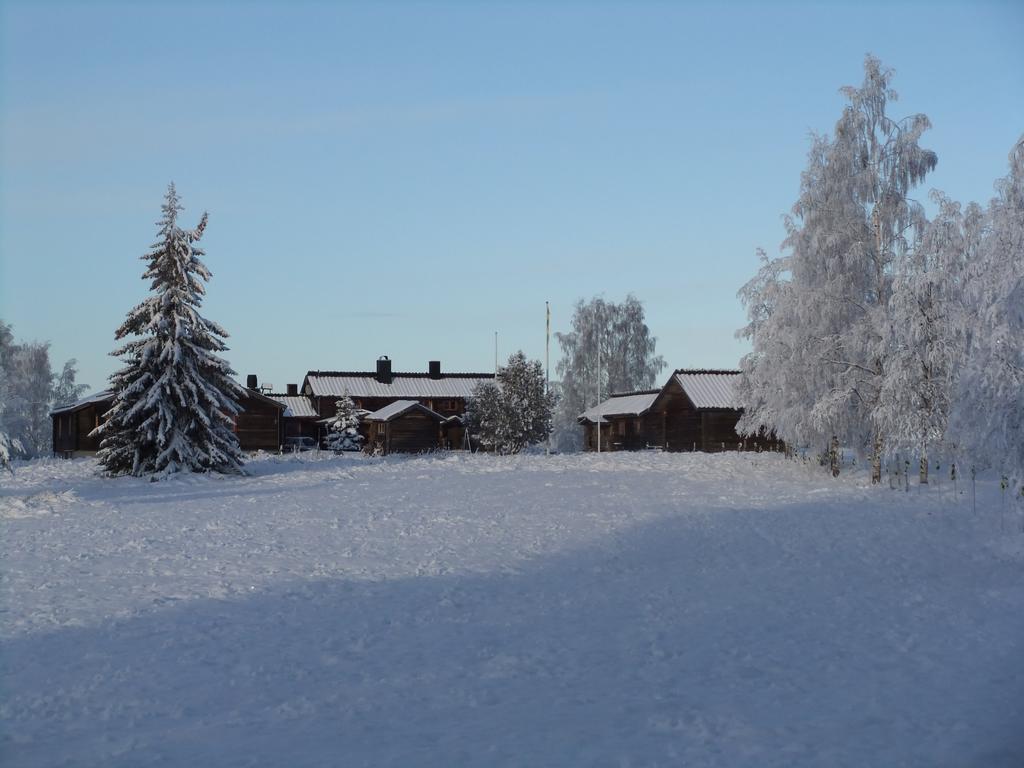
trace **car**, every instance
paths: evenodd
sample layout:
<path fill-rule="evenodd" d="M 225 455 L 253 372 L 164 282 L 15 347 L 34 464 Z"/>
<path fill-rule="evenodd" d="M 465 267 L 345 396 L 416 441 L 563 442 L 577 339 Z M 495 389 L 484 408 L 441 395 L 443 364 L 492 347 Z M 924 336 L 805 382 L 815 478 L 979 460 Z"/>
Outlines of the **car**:
<path fill-rule="evenodd" d="M 285 438 L 283 446 L 283 452 L 301 452 L 313 450 L 317 447 L 315 438 L 306 436 L 291 436 Z"/>

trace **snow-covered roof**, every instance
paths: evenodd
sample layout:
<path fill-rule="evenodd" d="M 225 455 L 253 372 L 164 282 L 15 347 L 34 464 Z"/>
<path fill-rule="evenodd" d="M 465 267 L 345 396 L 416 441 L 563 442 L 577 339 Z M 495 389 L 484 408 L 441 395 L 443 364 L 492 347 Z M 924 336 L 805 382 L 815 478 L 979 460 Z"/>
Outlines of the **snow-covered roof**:
<path fill-rule="evenodd" d="M 737 398 L 735 387 L 739 380 L 740 371 L 680 369 L 674 372 L 674 377 L 697 409 L 741 409 L 742 407 Z"/>
<path fill-rule="evenodd" d="M 307 397 L 301 396 L 271 394 L 270 398 L 285 406 L 285 410 L 282 415 L 286 418 L 297 418 L 316 417 L 319 415 L 313 407 L 312 403 Z"/>
<path fill-rule="evenodd" d="M 63 413 L 75 411 L 88 406 L 106 401 L 112 400 L 114 396 L 113 390 L 102 390 L 86 397 L 72 404 L 55 409 L 50 412 L 51 416 Z"/>
<path fill-rule="evenodd" d="M 310 388 L 312 396 L 339 396 L 345 393 L 354 398 L 393 397 L 413 399 L 434 398 L 467 398 L 472 396 L 473 389 L 480 383 L 494 381 L 494 374 L 473 373 L 461 374 L 445 374 L 440 378 L 432 378 L 426 374 L 393 373 L 391 383 L 380 383 L 373 372 L 343 372 L 339 373 L 312 371 L 307 374 L 305 384 Z"/>
<path fill-rule="evenodd" d="M 398 417 L 411 410 L 422 410 L 439 421 L 446 421 L 446 418 L 416 401 L 408 400 L 399 400 L 365 416 L 365 420 L 385 422 L 390 421 Z"/>
<path fill-rule="evenodd" d="M 579 420 L 594 423 L 600 422 L 605 423 L 606 417 L 617 416 L 639 416 L 646 412 L 656 400 L 660 390 L 654 390 L 644 392 L 615 395 L 596 406 L 589 409 L 579 416 Z"/>

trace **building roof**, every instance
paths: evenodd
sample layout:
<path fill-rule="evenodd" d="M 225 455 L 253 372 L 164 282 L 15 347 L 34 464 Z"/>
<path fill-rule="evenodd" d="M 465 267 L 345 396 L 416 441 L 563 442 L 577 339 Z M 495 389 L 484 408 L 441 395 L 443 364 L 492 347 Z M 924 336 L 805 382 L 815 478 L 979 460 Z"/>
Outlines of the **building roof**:
<path fill-rule="evenodd" d="M 313 407 L 312 402 L 305 396 L 284 395 L 278 394 L 270 394 L 272 399 L 285 406 L 285 410 L 282 415 L 286 418 L 297 418 L 318 417 L 319 415 Z"/>
<path fill-rule="evenodd" d="M 446 418 L 416 401 L 410 400 L 399 400 L 365 416 L 365 420 L 370 421 L 389 422 L 412 410 L 421 410 L 437 420 L 443 422 Z"/>
<path fill-rule="evenodd" d="M 273 397 L 266 395 L 259 391 L 242 386 L 242 395 L 237 400 L 240 407 L 245 411 L 244 400 L 254 400 L 261 401 L 271 406 L 279 408 L 283 411 L 287 408 L 285 405 Z"/>
<path fill-rule="evenodd" d="M 112 390 L 103 390 L 92 394 L 74 403 L 55 409 L 50 412 L 50 416 L 77 411 L 91 405 L 113 400 L 114 394 Z"/>
<path fill-rule="evenodd" d="M 378 382 L 375 372 L 335 372 L 309 371 L 305 378 L 303 390 L 314 396 L 340 396 L 345 393 L 354 398 L 394 397 L 410 399 L 429 398 L 467 398 L 472 396 L 473 389 L 480 383 L 494 381 L 494 373 L 445 373 L 439 378 L 431 378 L 427 373 L 393 373 L 391 383 Z"/>
<path fill-rule="evenodd" d="M 697 409 L 725 409 L 738 410 L 742 408 L 735 391 L 735 386 L 739 379 L 740 372 L 736 370 L 706 369 L 677 369 L 667 383 L 676 381 Z M 664 388 L 657 390 L 616 394 L 578 416 L 579 423 L 606 423 L 611 417 L 638 417 L 647 412 L 653 405 Z"/>
<path fill-rule="evenodd" d="M 651 390 L 641 392 L 627 393 L 614 395 L 600 404 L 589 409 L 578 417 L 578 421 L 591 423 L 606 422 L 607 417 L 621 416 L 630 417 L 640 416 L 648 410 L 653 404 L 661 390 Z"/>
<path fill-rule="evenodd" d="M 729 409 L 738 410 L 742 408 L 737 396 L 735 386 L 739 380 L 740 370 L 678 369 L 672 374 L 697 409 Z"/>

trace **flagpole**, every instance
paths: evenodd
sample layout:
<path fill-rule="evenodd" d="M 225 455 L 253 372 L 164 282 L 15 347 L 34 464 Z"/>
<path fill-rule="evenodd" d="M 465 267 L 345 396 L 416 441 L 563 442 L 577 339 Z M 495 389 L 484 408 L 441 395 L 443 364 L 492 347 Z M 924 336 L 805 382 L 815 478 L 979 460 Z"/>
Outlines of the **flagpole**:
<path fill-rule="evenodd" d="M 598 410 L 597 419 L 597 452 L 601 454 L 601 425 L 602 417 L 599 409 L 601 402 L 601 393 L 600 389 L 601 379 L 601 337 L 599 328 L 597 343 L 597 375 L 596 379 L 597 401 Z"/>
<path fill-rule="evenodd" d="M 545 395 L 549 397 L 550 391 L 550 370 L 549 366 L 550 350 L 550 321 L 551 317 L 549 301 L 546 301 L 546 342 L 545 365 Z M 551 449 L 551 432 L 549 427 L 547 439 L 546 451 L 546 455 L 550 455 Z"/>

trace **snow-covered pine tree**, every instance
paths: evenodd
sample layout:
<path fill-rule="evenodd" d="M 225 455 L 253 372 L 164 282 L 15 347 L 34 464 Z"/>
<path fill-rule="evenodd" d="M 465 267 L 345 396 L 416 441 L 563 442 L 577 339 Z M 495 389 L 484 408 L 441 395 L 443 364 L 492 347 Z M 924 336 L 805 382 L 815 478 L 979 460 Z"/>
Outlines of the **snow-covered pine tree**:
<path fill-rule="evenodd" d="M 554 394 L 546 391 L 543 368 L 540 362 L 527 360 L 523 352 L 519 351 L 509 357 L 507 364 L 498 371 L 495 382 L 485 382 L 477 385 L 467 407 L 467 422 L 470 433 L 482 446 L 500 454 L 516 454 L 528 446 L 545 441 L 550 433 L 555 402 Z"/>
<path fill-rule="evenodd" d="M 882 432 L 873 422 L 884 378 L 889 336 L 889 306 L 893 266 L 915 242 L 925 221 L 922 208 L 907 195 L 937 163 L 935 153 L 921 148 L 917 142 L 930 123 L 923 114 L 896 121 L 887 116 L 888 102 L 896 97 L 889 85 L 893 73 L 868 55 L 862 87 L 842 89 L 848 103 L 831 137 L 815 137 L 792 217 L 787 219 L 786 261 L 769 264 L 740 292 L 753 321 L 739 333 L 752 339 L 754 351 L 743 360 L 745 412 L 738 429 L 749 435 L 765 427 L 791 444 L 833 444 L 838 440 L 871 454 L 873 482 L 881 479 Z M 765 315 L 763 298 L 772 296 L 771 312 Z M 764 281 L 789 282 L 785 288 Z"/>
<path fill-rule="evenodd" d="M 202 236 L 208 219 L 205 213 L 194 231 L 178 227 L 179 198 L 172 182 L 168 187 L 159 224 L 160 239 L 142 259 L 148 264 L 142 278 L 150 280 L 151 296 L 131 310 L 116 332 L 116 339 L 136 336 L 111 354 L 122 357 L 125 366 L 110 377 L 115 399 L 106 421 L 94 432 L 102 438 L 98 459 L 110 475 L 166 475 L 181 471 L 241 472 L 243 457 L 232 428 L 233 420 L 240 409 L 236 401 L 243 394 L 228 363 L 214 353 L 228 349 L 222 340 L 228 335 L 220 326 L 200 316 L 198 312 L 210 273 L 200 259 L 204 252 L 194 245 Z"/>
<path fill-rule="evenodd" d="M 360 420 L 360 411 L 356 407 L 350 396 L 345 391 L 336 403 L 336 416 L 328 423 L 329 431 L 327 439 L 327 447 L 334 452 L 351 451 L 359 451 L 364 438 L 358 431 Z"/>
<path fill-rule="evenodd" d="M 1024 140 L 1022 136 L 1010 154 L 1010 173 L 996 183 L 997 197 L 990 202 L 987 212 L 988 226 L 981 248 L 981 257 L 969 266 L 966 304 L 969 333 L 965 363 L 960 377 L 952 426 L 956 441 L 979 467 L 992 467 L 1015 483 L 1024 483 Z"/>

